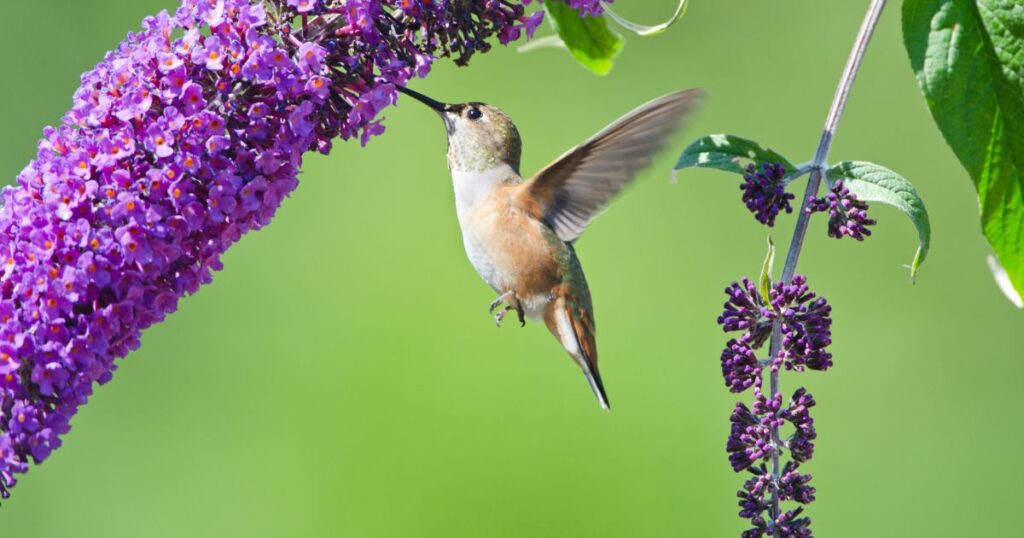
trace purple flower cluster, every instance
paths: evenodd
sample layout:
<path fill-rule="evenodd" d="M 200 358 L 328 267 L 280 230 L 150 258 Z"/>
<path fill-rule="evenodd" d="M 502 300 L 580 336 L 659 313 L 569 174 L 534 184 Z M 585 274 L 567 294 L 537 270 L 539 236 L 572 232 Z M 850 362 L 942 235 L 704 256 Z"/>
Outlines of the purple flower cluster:
<path fill-rule="evenodd" d="M 833 364 L 826 347 L 831 343 L 831 309 L 827 302 L 810 291 L 803 276 L 795 275 L 790 283 L 777 282 L 769 288 L 767 298 L 747 277 L 731 284 L 725 291 L 728 298 L 718 322 L 726 332 L 742 331 L 742 336 L 728 341 L 721 357 L 723 377 L 730 391 L 738 393 L 753 387 L 754 400 L 752 407 L 738 401 L 730 417 L 731 428 L 726 447 L 731 467 L 738 472 L 748 469 L 753 475 L 739 492 L 740 516 L 750 520 L 752 526 L 741 535 L 747 537 L 773 536 L 796 537 L 812 537 L 809 518 L 801 516 L 802 508 L 786 512 L 780 510 L 779 501 L 794 501 L 801 504 L 813 503 L 815 488 L 810 485 L 811 475 L 799 473 L 799 465 L 812 458 L 816 433 L 809 411 L 815 404 L 814 398 L 803 388 L 798 389 L 785 407 L 780 393 L 765 394 L 763 387 L 766 367 L 773 377 L 782 370 L 827 369 Z M 756 353 L 767 342 L 776 326 L 781 336 L 776 355 L 759 360 Z M 780 470 L 779 459 L 787 450 L 791 459 Z M 780 430 L 788 424 L 793 433 L 784 439 Z M 772 473 L 765 465 L 772 461 Z"/>
<path fill-rule="evenodd" d="M 827 370 L 832 364 L 832 355 L 826 350 L 831 341 L 831 308 L 825 298 L 819 297 L 808 289 L 805 276 L 796 275 L 789 284 L 780 282 L 771 287 L 769 298 L 765 299 L 748 278 L 731 284 L 725 291 L 729 299 L 724 305 L 724 310 L 717 320 L 725 332 L 744 331 L 740 338 L 729 340 L 721 356 L 723 376 L 731 391 L 740 392 L 750 387 L 761 372 L 754 350 L 761 348 L 771 334 L 774 323 L 778 320 L 782 336 L 782 344 L 778 354 L 770 359 L 773 369 L 782 366 L 789 370 Z"/>
<path fill-rule="evenodd" d="M 807 212 L 811 213 L 816 212 L 825 212 L 829 215 L 828 228 L 829 236 L 838 239 L 848 236 L 860 241 L 871 235 L 871 231 L 868 227 L 876 224 L 876 221 L 867 217 L 868 204 L 860 200 L 845 187 L 842 180 L 837 180 L 826 196 L 819 198 L 811 198 L 808 202 Z"/>
<path fill-rule="evenodd" d="M 0 211 L 0 492 L 5 498 L 16 477 L 57 449 L 77 410 L 91 395 L 94 384 L 110 381 L 118 358 L 139 347 L 141 331 L 174 312 L 180 298 L 194 293 L 221 268 L 220 255 L 246 232 L 266 226 L 286 196 L 294 189 L 305 151 L 329 152 L 334 137 L 367 139 L 384 131 L 377 115 L 396 100 L 395 86 L 426 74 L 435 58 L 449 56 L 464 64 L 474 53 L 487 50 L 489 37 L 505 42 L 534 31 L 542 15 L 525 16 L 523 4 L 508 0 L 461 3 L 438 0 L 298 0 L 255 2 L 248 0 L 185 0 L 173 15 L 163 12 L 144 21 L 143 30 L 130 36 L 86 75 L 61 126 L 46 129 L 35 160 L 18 175 L 16 186 L 3 189 Z"/>
<path fill-rule="evenodd" d="M 778 501 L 791 501 L 806 505 L 814 501 L 816 489 L 809 484 L 813 476 L 799 472 L 800 464 L 809 460 L 813 452 L 814 428 L 807 409 L 814 405 L 813 398 L 802 388 L 795 393 L 788 407 L 782 409 L 778 398 L 767 398 L 760 390 L 760 379 L 755 385 L 755 403 L 752 409 L 741 402 L 737 404 L 730 418 L 732 425 L 726 448 L 734 471 L 748 470 L 753 476 L 744 483 L 742 490 L 738 491 L 740 516 L 750 520 L 752 527 L 742 533 L 743 537 L 758 537 L 768 535 L 770 528 L 778 532 L 771 536 L 794 537 L 812 536 L 808 518 L 798 518 L 803 508 L 781 513 L 777 506 Z M 779 458 L 783 448 L 788 449 L 791 457 L 776 477 L 764 462 Z M 786 440 L 781 440 L 778 432 L 787 422 L 793 426 L 794 433 Z M 765 513 L 774 522 L 770 527 Z"/>
<path fill-rule="evenodd" d="M 803 370 L 804 367 L 823 371 L 832 366 L 832 355 L 827 350 L 827 346 L 831 344 L 831 308 L 826 299 L 811 292 L 806 284 L 806 277 L 796 274 L 789 284 L 777 283 L 773 288 L 771 294 L 771 307 L 768 312 L 769 318 L 781 320 L 782 342 L 780 354 L 776 359 L 784 364 L 788 370 Z"/>
<path fill-rule="evenodd" d="M 759 466 L 748 469 L 753 476 L 744 483 L 743 489 L 738 492 L 740 510 L 740 516 L 751 520 L 753 527 L 741 533 L 742 538 L 761 538 L 769 532 L 768 524 L 763 514 L 769 510 L 769 496 L 775 481 L 763 463 Z M 797 472 L 794 465 L 790 463 L 785 468 L 779 481 L 778 494 L 784 500 L 793 500 L 807 505 L 814 500 L 815 489 L 807 484 L 811 477 Z M 803 507 L 780 514 L 774 521 L 774 528 L 779 529 L 779 536 L 792 537 L 812 537 L 809 518 L 801 518 Z"/>
<path fill-rule="evenodd" d="M 768 226 L 773 226 L 777 215 L 782 211 L 790 214 L 793 210 L 789 202 L 794 199 L 795 195 L 786 192 L 783 180 L 786 176 L 786 169 L 779 163 L 763 163 L 759 166 L 752 164 L 748 165 L 745 171 L 744 182 L 739 187 L 743 191 L 742 200 L 758 221 Z"/>

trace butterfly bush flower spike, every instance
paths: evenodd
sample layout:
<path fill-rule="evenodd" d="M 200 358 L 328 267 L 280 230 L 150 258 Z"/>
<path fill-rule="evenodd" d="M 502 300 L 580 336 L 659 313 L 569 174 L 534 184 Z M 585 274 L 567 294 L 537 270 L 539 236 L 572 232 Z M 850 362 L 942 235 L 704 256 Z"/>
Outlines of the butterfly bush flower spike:
<path fill-rule="evenodd" d="M 379 114 L 398 99 L 395 88 L 427 74 L 436 58 L 450 57 L 460 64 L 489 49 L 491 38 L 505 43 L 537 28 L 539 15 L 525 15 L 524 1 L 447 2 L 442 0 L 185 0 L 176 11 L 145 18 L 141 32 L 131 34 L 83 78 L 60 125 L 45 129 L 35 158 L 0 195 L 0 492 L 6 498 L 17 476 L 58 449 L 78 408 L 87 402 L 96 384 L 110 381 L 120 358 L 139 347 L 142 331 L 176 310 L 180 299 L 196 292 L 221 267 L 221 254 L 245 234 L 268 224 L 285 198 L 294 190 L 306 151 L 329 152 L 334 139 L 357 139 L 364 144 L 384 130 Z M 594 12 L 601 5 L 576 1 L 578 9 Z"/>
<path fill-rule="evenodd" d="M 747 470 L 753 474 L 738 493 L 741 518 L 749 519 L 751 527 L 743 533 L 743 537 L 778 536 L 811 536 L 810 519 L 802 516 L 802 508 L 784 513 L 778 507 L 779 500 L 807 504 L 814 501 L 815 488 L 810 485 L 811 475 L 800 472 L 799 466 L 812 458 L 816 433 L 809 411 L 816 403 L 803 387 L 797 390 L 786 407 L 780 394 L 766 394 L 763 390 L 767 371 L 776 376 L 782 370 L 802 371 L 806 369 L 826 370 L 833 364 L 827 348 L 831 341 L 831 309 L 826 300 L 810 290 L 803 275 L 795 275 L 789 283 L 777 282 L 769 288 L 766 299 L 748 277 L 733 283 L 724 291 L 728 298 L 718 319 L 725 332 L 741 332 L 741 336 L 729 340 L 721 356 L 722 373 L 729 391 L 739 393 L 753 387 L 753 404 L 737 403 L 730 417 L 731 428 L 726 447 L 731 467 L 737 472 Z M 766 345 L 775 326 L 780 330 L 781 344 L 776 356 L 759 358 L 756 353 L 769 351 Z M 788 452 L 790 459 L 778 473 L 769 472 L 767 462 L 775 464 Z M 787 438 L 782 436 L 786 429 L 793 431 Z"/>

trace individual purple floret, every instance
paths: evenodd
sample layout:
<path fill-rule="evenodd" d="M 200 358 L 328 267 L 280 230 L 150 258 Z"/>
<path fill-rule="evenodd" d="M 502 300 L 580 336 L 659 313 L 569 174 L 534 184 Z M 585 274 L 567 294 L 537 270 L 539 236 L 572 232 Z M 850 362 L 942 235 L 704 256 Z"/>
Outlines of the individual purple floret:
<path fill-rule="evenodd" d="M 876 224 L 876 221 L 867 217 L 868 204 L 860 200 L 845 187 L 842 180 L 837 180 L 827 195 L 821 198 L 810 199 L 807 209 L 808 213 L 819 212 L 827 212 L 829 216 L 828 229 L 828 236 L 838 239 L 848 236 L 860 241 L 871 235 L 871 231 L 868 227 Z"/>
<path fill-rule="evenodd" d="M 762 163 L 761 165 L 751 164 L 747 166 L 744 176 L 744 182 L 739 187 L 743 191 L 742 200 L 758 221 L 768 226 L 773 226 L 777 215 L 782 211 L 790 214 L 793 210 L 790 201 L 794 199 L 795 195 L 786 192 L 783 180 L 786 175 L 786 169 L 779 163 Z"/>
<path fill-rule="evenodd" d="M 817 437 L 813 419 L 808 410 L 816 405 L 814 398 L 803 388 L 799 388 L 794 394 L 788 408 L 781 413 L 781 417 L 794 426 L 796 432 L 786 441 L 786 446 L 793 460 L 800 463 L 806 462 L 813 457 L 814 447 L 814 441 Z"/>
<path fill-rule="evenodd" d="M 41 463 L 58 446 L 79 406 L 87 402 L 95 384 L 111 380 L 118 359 L 140 346 L 141 331 L 174 312 L 181 298 L 194 293 L 222 267 L 220 256 L 245 233 L 265 226 L 298 182 L 299 169 L 306 151 L 328 152 L 335 137 L 366 141 L 384 130 L 378 115 L 398 98 L 395 87 L 427 74 L 435 58 L 449 56 L 461 64 L 489 47 L 488 38 L 506 42 L 537 27 L 538 15 L 525 16 L 522 3 L 511 0 L 455 3 L 426 0 L 299 0 L 256 2 L 249 0 L 185 0 L 173 15 L 164 12 L 144 20 L 142 31 L 130 36 L 85 75 L 61 126 L 45 129 L 36 157 L 0 195 L 0 492 L 5 498 L 18 473 L 27 472 L 29 462 Z"/>

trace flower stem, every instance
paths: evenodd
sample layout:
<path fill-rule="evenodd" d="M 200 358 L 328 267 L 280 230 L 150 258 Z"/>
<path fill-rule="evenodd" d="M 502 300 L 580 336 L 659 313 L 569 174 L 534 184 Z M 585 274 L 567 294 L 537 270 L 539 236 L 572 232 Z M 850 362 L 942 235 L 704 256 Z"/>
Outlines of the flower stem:
<path fill-rule="evenodd" d="M 867 48 L 887 0 L 871 0 L 849 56 L 835 93 L 814 158 L 803 200 L 782 273 L 782 281 L 787 284 L 792 280 L 801 253 L 811 214 L 807 211 L 810 201 L 817 195 L 837 126 L 846 106 L 851 90 Z M 769 531 L 774 538 L 780 535 L 774 523 L 780 514 L 778 488 L 781 472 L 779 458 L 779 449 L 782 445 L 778 427 L 772 426 L 772 440 L 777 449 L 772 453 L 771 463 L 774 486 L 771 491 Z M 780 351 L 782 342 L 781 325 L 777 319 L 773 326 L 770 347 L 770 356 L 774 359 Z M 774 365 L 769 370 L 770 399 L 779 394 L 779 365 Z"/>

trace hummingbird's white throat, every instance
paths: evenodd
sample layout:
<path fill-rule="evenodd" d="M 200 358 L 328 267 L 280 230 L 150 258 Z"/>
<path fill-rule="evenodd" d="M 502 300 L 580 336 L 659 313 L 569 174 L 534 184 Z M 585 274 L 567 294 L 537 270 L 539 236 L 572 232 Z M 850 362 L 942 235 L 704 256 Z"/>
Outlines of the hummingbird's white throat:
<path fill-rule="evenodd" d="M 465 215 L 477 204 L 487 199 L 497 185 L 501 183 L 515 180 L 519 175 L 507 164 L 501 163 L 493 167 L 483 170 L 461 169 L 455 168 L 451 169 L 457 212 L 460 224 L 464 223 Z"/>

